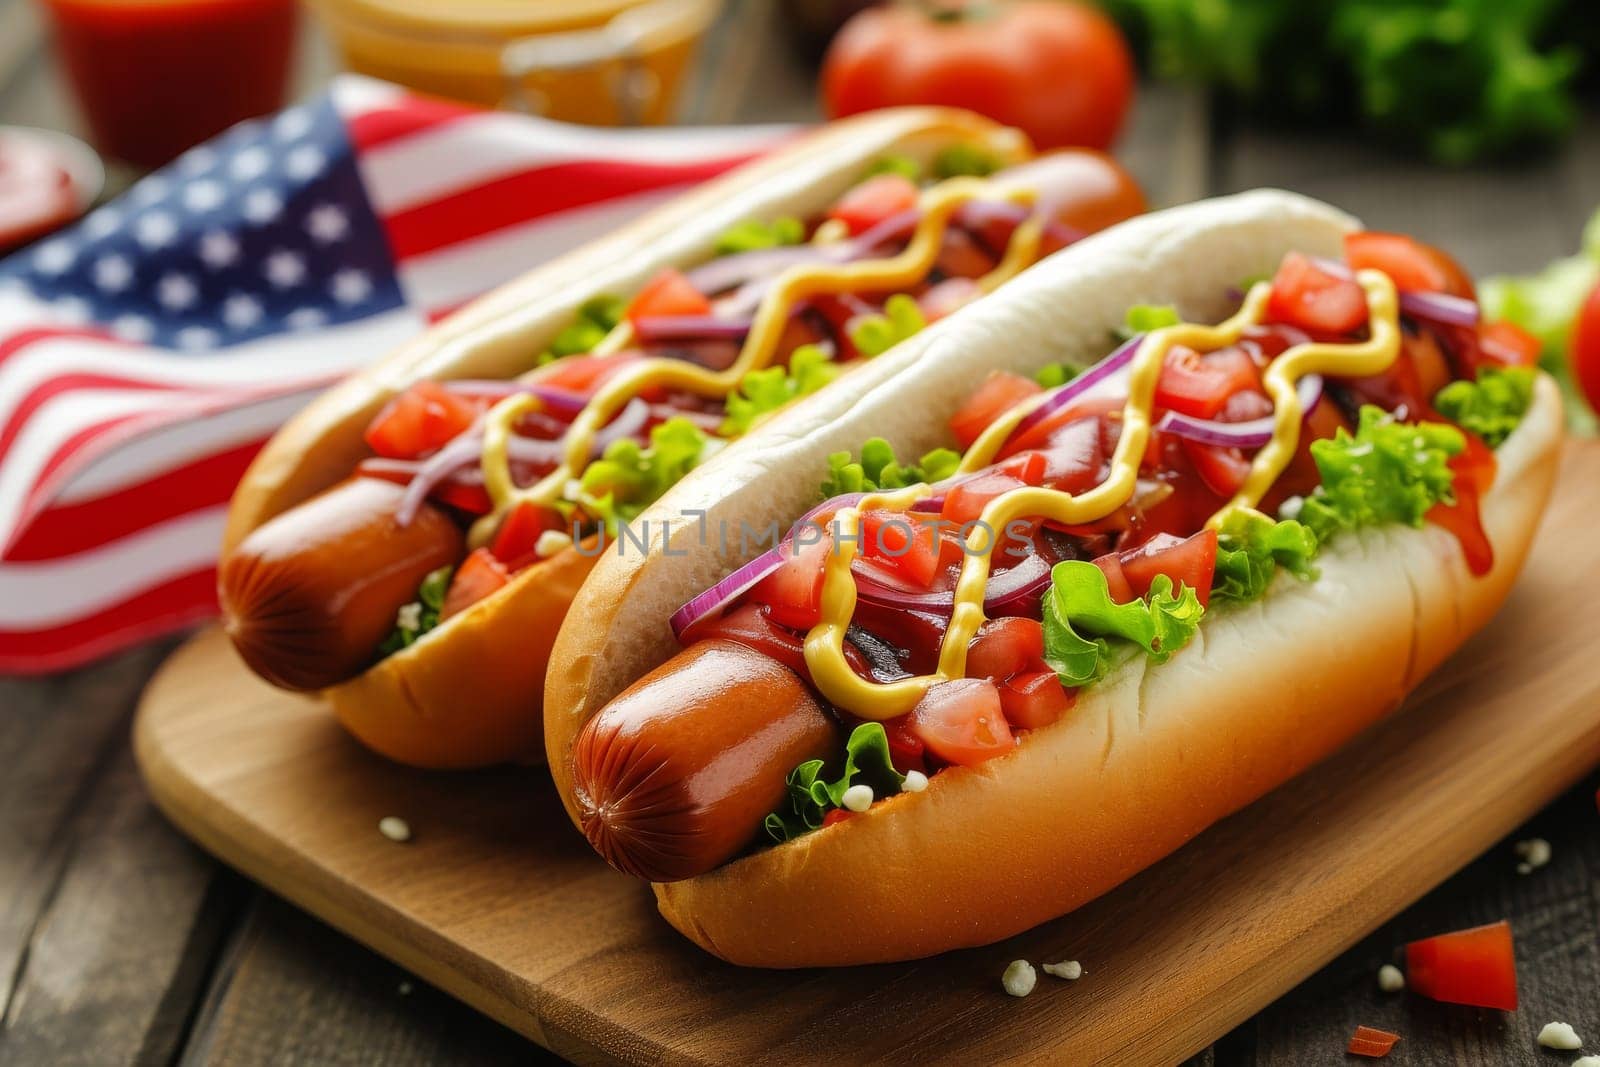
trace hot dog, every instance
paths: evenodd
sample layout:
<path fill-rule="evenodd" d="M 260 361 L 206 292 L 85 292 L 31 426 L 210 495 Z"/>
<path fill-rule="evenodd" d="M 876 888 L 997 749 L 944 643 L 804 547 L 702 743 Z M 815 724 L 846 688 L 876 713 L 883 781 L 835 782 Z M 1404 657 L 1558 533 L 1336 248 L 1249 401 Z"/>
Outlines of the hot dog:
<path fill-rule="evenodd" d="M 651 880 L 673 880 L 713 868 L 743 851 L 784 795 L 783 776 L 797 764 L 830 756 L 839 743 L 839 726 L 790 669 L 744 646 L 726 640 L 697 643 L 677 662 L 640 680 L 591 722 L 578 743 L 575 795 L 585 836 L 618 869 Z M 715 679 L 710 688 L 695 677 Z"/>
<path fill-rule="evenodd" d="M 392 528 L 409 531 L 422 514 L 447 516 L 460 532 L 455 555 L 414 582 L 408 598 L 383 600 L 389 626 L 376 626 L 379 597 L 357 596 L 369 580 L 353 534 L 304 547 L 318 558 L 302 565 L 280 554 L 270 570 L 224 561 L 223 576 L 249 576 L 250 596 L 226 589 L 229 628 L 251 668 L 274 683 L 322 689 L 343 724 L 368 745 L 395 760 L 430 767 L 478 766 L 541 754 L 543 668 L 574 588 L 634 516 L 687 472 L 791 403 L 898 345 L 918 330 L 1003 284 L 1026 265 L 1144 206 L 1138 188 L 1112 160 L 1088 151 L 1032 158 L 1019 135 L 969 115 L 936 110 L 877 116 L 820 134 L 641 223 L 635 236 L 610 240 L 541 271 L 446 323 L 434 336 L 330 395 L 281 433 L 253 467 L 235 499 L 227 551 L 254 552 L 244 534 L 274 515 L 316 506 L 306 499 L 334 479 L 385 480 L 405 488 L 393 499 Z M 326 603 L 361 600 L 359 625 L 326 642 L 290 639 L 273 613 L 303 569 L 315 570 Z"/>
<path fill-rule="evenodd" d="M 735 963 L 783 968 L 901 960 L 1005 938 L 1096 897 L 1343 744 L 1385 714 L 1496 611 L 1515 579 L 1551 488 L 1562 438 L 1559 392 L 1536 368 L 1538 341 L 1480 319 L 1471 282 L 1445 253 L 1402 235 L 1365 233 L 1337 211 L 1289 194 L 1261 191 L 1126 222 L 1028 271 L 1004 291 L 931 329 L 853 382 L 729 449 L 647 513 L 660 522 L 696 517 L 651 552 L 601 562 L 556 644 L 546 695 L 546 755 L 573 818 L 583 819 L 579 780 L 627 781 L 649 770 L 653 788 L 667 794 L 738 752 L 737 736 L 668 768 L 639 759 L 659 738 L 719 734 L 729 680 L 696 652 L 702 642 L 737 642 L 793 676 L 840 725 L 833 752 L 784 771 L 784 796 L 763 818 L 711 797 L 698 822 L 719 835 L 716 849 L 678 841 L 674 878 L 653 886 L 664 917 L 703 947 Z M 697 531 L 773 516 L 809 519 L 760 554 L 718 544 Z M 595 736 L 625 707 L 631 744 L 599 754 Z M 622 870 L 651 870 L 629 840 L 610 840 L 604 856 Z"/>
<path fill-rule="evenodd" d="M 219 597 L 226 630 L 242 658 L 262 676 L 285 689 L 315 690 L 357 673 L 372 661 L 377 646 L 393 627 L 396 612 L 415 597 L 417 587 L 428 574 L 459 559 L 463 538 L 456 524 L 439 509 L 425 504 L 409 524 L 399 525 L 394 516 L 404 489 L 389 482 L 355 477 L 258 527 L 228 555 L 219 572 Z"/>

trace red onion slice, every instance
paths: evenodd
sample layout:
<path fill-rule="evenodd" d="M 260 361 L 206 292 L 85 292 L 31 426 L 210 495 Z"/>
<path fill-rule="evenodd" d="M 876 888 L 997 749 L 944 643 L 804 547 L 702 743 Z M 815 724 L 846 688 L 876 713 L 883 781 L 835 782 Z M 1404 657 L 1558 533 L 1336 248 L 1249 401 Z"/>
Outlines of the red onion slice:
<path fill-rule="evenodd" d="M 1263 447 L 1272 440 L 1275 427 L 1275 416 L 1269 416 L 1237 423 L 1229 423 L 1203 419 L 1168 410 L 1155 425 L 1157 430 L 1206 444 L 1253 449 Z M 1297 392 L 1303 415 L 1306 419 L 1315 411 L 1323 396 L 1323 381 L 1320 375 L 1308 374 L 1297 382 Z"/>
<path fill-rule="evenodd" d="M 1008 443 L 1055 412 L 1060 410 L 1081 397 L 1095 386 L 1124 370 L 1132 361 L 1146 335 L 1139 334 L 1125 342 L 1107 356 L 1061 387 L 1021 419 L 1007 439 Z"/>
<path fill-rule="evenodd" d="M 651 417 L 651 406 L 639 397 L 633 397 L 612 420 L 595 435 L 591 452 L 595 454 L 602 452 L 611 443 L 619 439 L 637 436 L 645 429 Z"/>
<path fill-rule="evenodd" d="M 396 520 L 401 527 L 410 525 L 428 494 L 458 468 L 481 459 L 483 436 L 481 424 L 475 424 L 422 463 L 416 474 L 408 484 L 396 510 Z"/>
<path fill-rule="evenodd" d="M 729 318 L 718 316 L 684 316 L 647 316 L 632 320 L 635 334 L 639 341 L 646 343 L 673 341 L 721 340 L 741 340 L 747 335 L 752 324 L 748 318 Z"/>
<path fill-rule="evenodd" d="M 536 396 L 546 410 L 554 414 L 574 416 L 585 408 L 589 400 L 587 395 L 572 390 L 514 380 L 493 380 L 459 379 L 442 383 L 449 391 L 471 396 L 478 396 L 499 400 L 512 396 L 526 394 Z"/>
<path fill-rule="evenodd" d="M 1015 565 L 991 577 L 985 588 L 984 609 L 987 615 L 1002 610 L 1022 598 L 1038 594 L 1050 582 L 1051 564 L 1037 553 L 1030 553 Z M 858 597 L 863 601 L 899 610 L 915 610 L 948 616 L 953 612 L 954 591 L 910 591 L 881 583 L 858 571 L 853 571 L 856 581 Z"/>

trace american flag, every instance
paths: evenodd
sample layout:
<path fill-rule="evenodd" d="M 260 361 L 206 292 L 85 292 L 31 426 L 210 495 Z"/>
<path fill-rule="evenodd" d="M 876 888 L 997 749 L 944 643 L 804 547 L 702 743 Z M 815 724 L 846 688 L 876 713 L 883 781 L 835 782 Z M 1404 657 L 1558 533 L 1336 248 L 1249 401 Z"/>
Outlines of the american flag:
<path fill-rule="evenodd" d="M 205 618 L 215 611 L 214 566 L 229 495 L 251 458 L 278 425 L 330 382 L 387 352 L 470 299 L 696 183 L 751 158 L 788 134 L 781 128 L 597 130 L 440 102 L 365 79 L 344 77 L 323 98 L 235 128 L 190 152 L 70 228 L 0 263 L 0 672 L 37 673 L 64 668 Z"/>

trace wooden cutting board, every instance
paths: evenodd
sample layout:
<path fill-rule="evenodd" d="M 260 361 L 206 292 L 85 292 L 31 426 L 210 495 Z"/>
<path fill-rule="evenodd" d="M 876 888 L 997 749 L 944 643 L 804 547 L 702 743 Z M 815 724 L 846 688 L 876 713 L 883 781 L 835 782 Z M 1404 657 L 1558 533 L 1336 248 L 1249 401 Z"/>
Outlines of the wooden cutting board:
<path fill-rule="evenodd" d="M 1586 609 L 1600 587 L 1600 536 L 1596 535 L 1600 445 L 1570 448 L 1557 494 L 1525 574 L 1499 617 L 1426 684 L 1410 707 L 1326 763 L 1205 834 L 1175 855 L 1079 912 L 997 945 L 908 964 L 831 971 L 765 972 L 736 969 L 698 951 L 656 917 L 648 890 L 599 863 L 570 825 L 538 768 L 452 774 L 415 772 L 387 764 L 348 740 L 318 704 L 273 690 L 246 672 L 217 631 L 203 633 L 177 652 L 148 688 L 136 724 L 136 750 L 154 800 L 181 829 L 231 865 L 430 981 L 562 1055 L 583 1062 L 1029 1062 L 1167 1063 L 1197 1051 L 1261 1008 L 1503 836 L 1600 762 L 1600 666 Z M 1045 976 L 1028 999 L 1004 996 L 999 974 L 1014 959 L 1082 961 L 1087 976 L 1071 983 Z M 401 815 L 415 834 L 405 845 L 379 835 L 379 819 Z"/>

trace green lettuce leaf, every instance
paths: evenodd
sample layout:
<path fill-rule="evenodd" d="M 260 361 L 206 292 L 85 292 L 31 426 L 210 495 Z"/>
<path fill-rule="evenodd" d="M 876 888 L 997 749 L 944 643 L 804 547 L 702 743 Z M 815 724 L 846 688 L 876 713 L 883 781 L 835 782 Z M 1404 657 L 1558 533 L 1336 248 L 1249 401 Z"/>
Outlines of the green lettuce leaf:
<path fill-rule="evenodd" d="M 957 143 L 942 149 L 935 157 L 932 164 L 932 174 L 935 179 L 942 180 L 959 176 L 971 176 L 982 177 L 990 175 L 1000 168 L 1001 162 L 994 154 L 979 146 L 968 143 Z"/>
<path fill-rule="evenodd" d="M 757 420 L 788 405 L 791 401 L 815 392 L 835 379 L 841 370 L 825 348 L 808 344 L 797 348 L 792 354 L 787 367 L 777 366 L 751 371 L 742 379 L 738 391 L 727 398 L 726 417 L 720 428 L 721 435 L 732 437 L 747 432 Z"/>
<path fill-rule="evenodd" d="M 620 322 L 626 307 L 626 300 L 616 295 L 602 294 L 583 302 L 574 321 L 557 334 L 548 350 L 541 355 L 537 362 L 543 365 L 565 356 L 589 353 Z"/>
<path fill-rule="evenodd" d="M 879 355 L 925 328 L 927 323 L 915 299 L 907 294 L 894 294 L 886 301 L 883 314 L 864 315 L 850 327 L 850 339 L 863 356 L 870 358 Z"/>
<path fill-rule="evenodd" d="M 896 154 L 880 157 L 868 166 L 866 173 L 867 177 L 888 173 L 900 175 L 914 182 L 919 181 L 922 175 L 922 167 L 915 159 L 909 156 Z"/>
<path fill-rule="evenodd" d="M 1433 399 L 1434 406 L 1440 413 L 1478 436 L 1491 448 L 1496 448 L 1516 429 L 1531 403 L 1535 378 L 1532 368 L 1520 367 L 1501 370 L 1490 368 L 1483 369 L 1476 381 L 1455 381 L 1441 389 Z"/>
<path fill-rule="evenodd" d="M 380 646 L 380 655 L 386 656 L 409 646 L 439 624 L 441 610 L 455 568 L 447 565 L 430 572 L 425 576 L 419 586 L 417 599 L 398 610 L 394 629 Z"/>
<path fill-rule="evenodd" d="M 800 218 L 785 216 L 769 221 L 749 220 L 738 223 L 724 231 L 718 237 L 715 243 L 715 254 L 720 256 L 800 244 L 805 240 L 805 227 Z"/>
<path fill-rule="evenodd" d="M 1362 407 L 1356 434 L 1340 430 L 1334 438 L 1313 442 L 1309 448 L 1323 481 L 1316 491 L 1304 499 L 1297 514 L 1290 515 L 1311 530 L 1321 544 L 1339 532 L 1364 526 L 1402 523 L 1420 528 L 1427 511 L 1436 504 L 1454 502 L 1449 459 L 1464 450 L 1466 440 L 1457 428 L 1440 423 L 1402 423 L 1376 405 Z"/>
<path fill-rule="evenodd" d="M 1082 687 L 1104 676 L 1119 652 L 1119 643 L 1139 646 L 1156 663 L 1164 662 L 1191 640 L 1204 613 L 1195 590 L 1185 585 L 1175 591 L 1167 575 L 1157 575 L 1146 598 L 1119 605 L 1112 600 L 1104 572 L 1092 563 L 1076 560 L 1059 562 L 1052 570 L 1052 584 L 1044 600 L 1045 659 L 1067 687 Z"/>
<path fill-rule="evenodd" d="M 1257 512 L 1236 510 L 1229 514 L 1219 534 L 1217 555 L 1211 595 L 1213 601 L 1224 599 L 1248 602 L 1262 597 L 1280 566 L 1304 580 L 1313 580 L 1318 573 L 1312 562 L 1319 548 L 1316 537 L 1307 527 L 1294 520 L 1273 521 Z"/>
<path fill-rule="evenodd" d="M 1048 364 L 1040 369 L 1035 376 L 1035 380 L 1043 387 L 1047 389 L 1055 388 L 1065 384 L 1077 376 L 1084 368 L 1073 366 L 1060 362 Z"/>
<path fill-rule="evenodd" d="M 828 811 L 841 807 L 845 791 L 852 785 L 865 784 L 872 788 L 875 799 L 899 793 L 905 779 L 893 766 L 885 730 L 880 722 L 866 722 L 855 727 L 846 743 L 845 765 L 840 776 L 832 780 L 824 779 L 825 762 L 821 760 L 811 760 L 797 766 L 787 777 L 788 799 L 779 811 L 767 816 L 763 826 L 774 842 L 786 841 L 819 828 Z"/>
<path fill-rule="evenodd" d="M 651 429 L 649 447 L 641 447 L 638 441 L 628 438 L 611 442 L 601 458 L 588 465 L 579 483 L 578 502 L 614 536 L 622 524 L 630 521 L 661 496 L 699 462 L 705 452 L 708 441 L 706 434 L 687 418 L 673 417 Z"/>
<path fill-rule="evenodd" d="M 923 482 L 930 483 L 944 479 L 955 473 L 960 460 L 960 454 L 948 448 L 937 448 L 925 453 L 916 464 L 903 465 L 897 461 L 893 447 L 883 438 L 871 438 L 863 445 L 860 461 L 853 461 L 849 452 L 832 453 L 828 458 L 828 473 L 821 487 L 823 500 L 848 493 L 897 489 Z"/>

